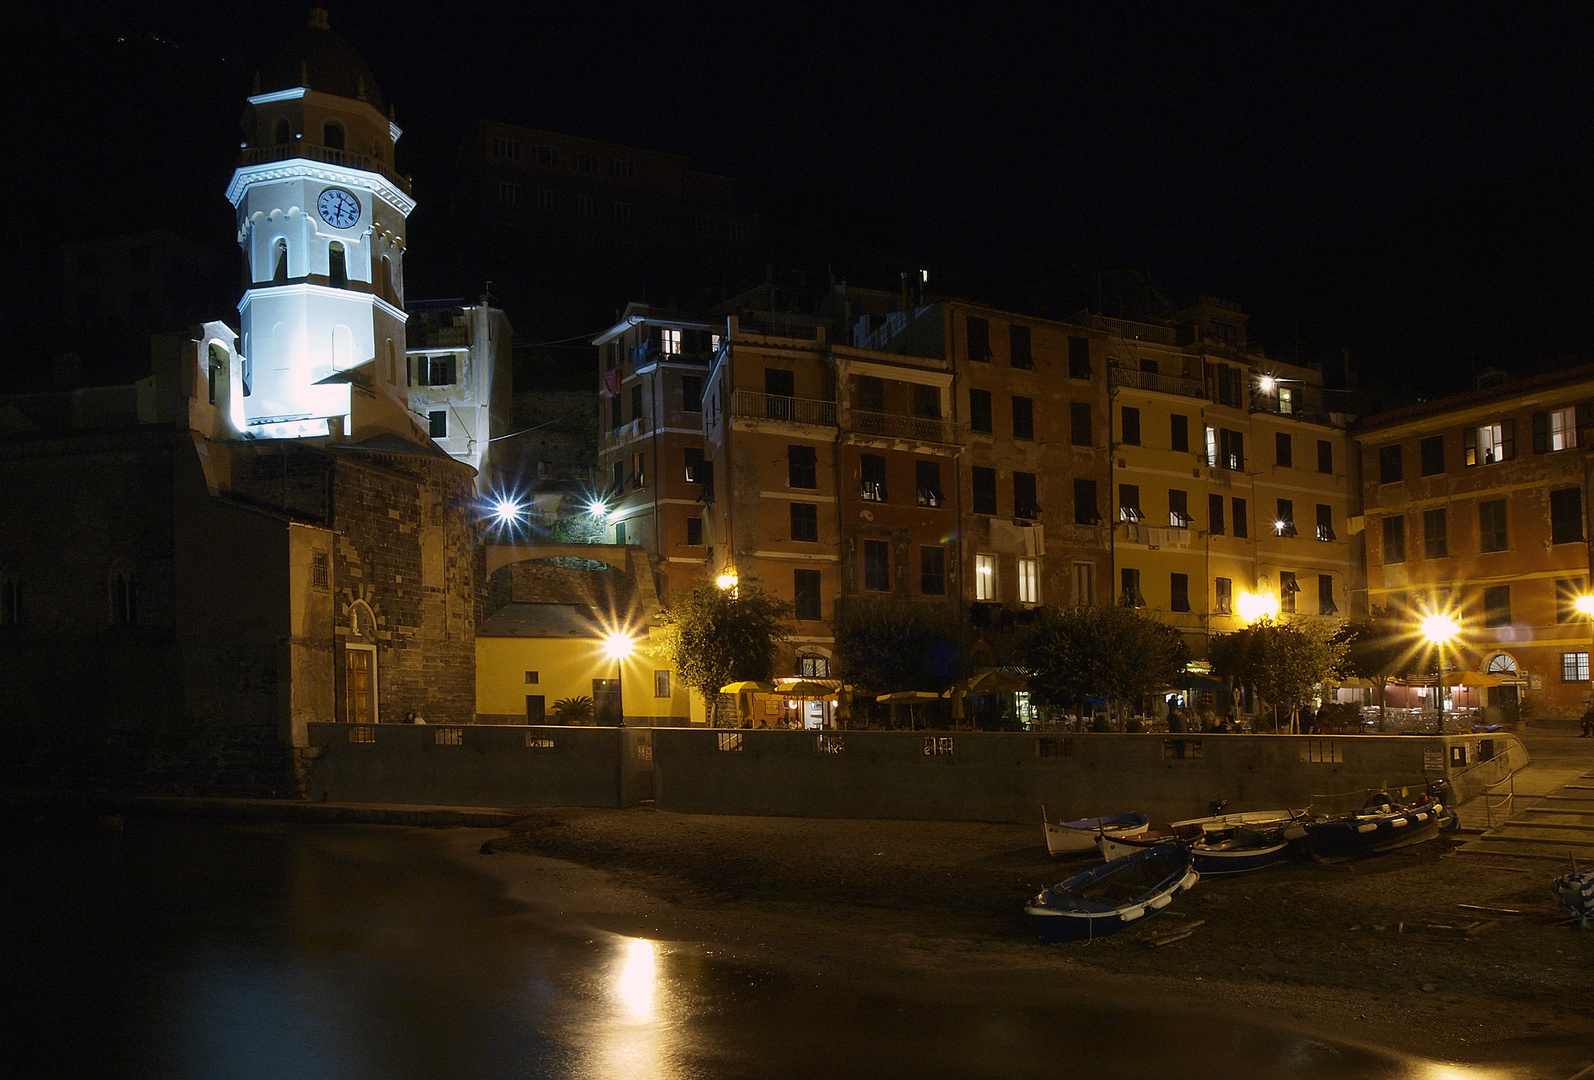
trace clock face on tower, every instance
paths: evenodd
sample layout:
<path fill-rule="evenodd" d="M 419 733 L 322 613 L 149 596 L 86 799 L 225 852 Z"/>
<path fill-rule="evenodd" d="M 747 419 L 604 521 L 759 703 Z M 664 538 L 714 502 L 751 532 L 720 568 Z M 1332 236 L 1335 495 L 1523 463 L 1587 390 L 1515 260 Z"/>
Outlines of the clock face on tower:
<path fill-rule="evenodd" d="M 361 210 L 358 199 L 350 192 L 340 188 L 328 188 L 321 193 L 317 201 L 317 208 L 323 220 L 335 228 L 346 229 L 351 227 L 360 220 Z"/>

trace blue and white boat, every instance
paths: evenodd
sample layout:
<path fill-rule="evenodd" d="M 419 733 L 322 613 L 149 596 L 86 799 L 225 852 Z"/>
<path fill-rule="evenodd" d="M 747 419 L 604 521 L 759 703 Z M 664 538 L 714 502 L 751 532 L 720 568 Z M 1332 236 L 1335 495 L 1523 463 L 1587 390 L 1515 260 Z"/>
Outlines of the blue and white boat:
<path fill-rule="evenodd" d="M 1578 871 L 1574 871 L 1557 878 L 1552 884 L 1552 892 L 1559 904 L 1570 914 L 1579 917 L 1581 929 L 1594 928 L 1594 867 Z"/>
<path fill-rule="evenodd" d="M 1077 854 L 1094 850 L 1099 835 L 1122 836 L 1134 836 L 1142 834 L 1150 827 L 1149 817 L 1139 813 L 1121 813 L 1064 822 L 1053 823 L 1045 819 L 1045 811 L 1043 806 L 1043 825 L 1049 854 L 1053 856 Z"/>
<path fill-rule="evenodd" d="M 1455 811 L 1426 795 L 1411 805 L 1403 805 L 1382 794 L 1357 813 L 1310 821 L 1305 824 L 1306 843 L 1313 857 L 1322 863 L 1343 861 L 1426 841 L 1454 828 Z"/>
<path fill-rule="evenodd" d="M 1088 939 L 1114 933 L 1165 908 L 1180 893 L 1189 890 L 1199 879 L 1189 849 L 1176 843 L 1153 846 L 1103 864 L 1042 891 L 1025 908 L 1043 943 Z"/>
<path fill-rule="evenodd" d="M 1110 860 L 1152 845 L 1174 843 L 1186 846 L 1192 853 L 1194 869 L 1204 877 L 1230 876 L 1259 870 L 1288 859 L 1304 834 L 1300 824 L 1281 825 L 1276 823 L 1265 827 L 1234 825 L 1223 827 L 1184 826 L 1149 831 L 1139 837 L 1099 838 L 1098 845 L 1104 858 Z"/>

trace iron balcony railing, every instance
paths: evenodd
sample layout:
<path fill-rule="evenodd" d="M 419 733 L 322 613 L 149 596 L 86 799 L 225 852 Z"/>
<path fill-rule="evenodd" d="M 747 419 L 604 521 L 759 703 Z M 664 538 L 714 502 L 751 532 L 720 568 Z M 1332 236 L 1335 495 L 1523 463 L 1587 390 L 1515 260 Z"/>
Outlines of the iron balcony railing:
<path fill-rule="evenodd" d="M 410 180 L 393 171 L 386 163 L 375 157 L 345 150 L 330 148 L 301 140 L 276 146 L 245 147 L 240 154 L 240 166 L 256 165 L 299 158 L 380 174 L 406 193 L 410 193 Z"/>
<path fill-rule="evenodd" d="M 733 393 L 731 406 L 733 418 L 770 420 L 815 426 L 837 427 L 837 405 L 833 402 L 761 393 L 745 390 L 738 390 Z"/>
<path fill-rule="evenodd" d="M 1109 368 L 1110 384 L 1116 387 L 1130 387 L 1196 398 L 1206 398 L 1206 390 L 1201 380 L 1115 366 Z"/>
<path fill-rule="evenodd" d="M 954 444 L 959 442 L 958 431 L 954 423 L 938 418 L 908 416 L 852 409 L 845 416 L 845 429 L 856 433 L 923 442 Z"/>

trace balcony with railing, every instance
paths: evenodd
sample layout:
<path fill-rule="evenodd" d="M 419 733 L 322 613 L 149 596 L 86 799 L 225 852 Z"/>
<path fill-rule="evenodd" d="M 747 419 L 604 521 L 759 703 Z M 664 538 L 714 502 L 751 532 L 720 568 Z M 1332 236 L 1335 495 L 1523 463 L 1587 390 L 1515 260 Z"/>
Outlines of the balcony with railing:
<path fill-rule="evenodd" d="M 941 418 L 911 416 L 854 409 L 845 412 L 843 426 L 847 431 L 861 435 L 928 443 L 956 445 L 960 442 L 959 429 L 952 423 Z"/>
<path fill-rule="evenodd" d="M 1109 369 L 1110 384 L 1114 387 L 1128 387 L 1194 398 L 1205 398 L 1206 394 L 1202 380 L 1112 365 Z"/>
<path fill-rule="evenodd" d="M 398 174 L 379 158 L 350 151 L 326 147 L 303 140 L 270 146 L 246 147 L 240 152 L 239 166 L 259 165 L 300 158 L 332 165 L 375 173 L 383 176 L 406 193 L 410 193 L 410 180 Z"/>
<path fill-rule="evenodd" d="M 732 419 L 772 421 L 813 426 L 837 427 L 837 405 L 833 402 L 779 395 L 773 395 L 746 390 L 735 390 L 731 400 Z"/>
<path fill-rule="evenodd" d="M 1335 418 L 1336 413 L 1343 413 L 1345 406 L 1335 407 L 1332 399 L 1344 395 L 1311 386 L 1277 387 L 1270 391 L 1257 388 L 1249 395 L 1252 412 L 1260 412 L 1326 426 L 1343 426 L 1344 420 Z"/>

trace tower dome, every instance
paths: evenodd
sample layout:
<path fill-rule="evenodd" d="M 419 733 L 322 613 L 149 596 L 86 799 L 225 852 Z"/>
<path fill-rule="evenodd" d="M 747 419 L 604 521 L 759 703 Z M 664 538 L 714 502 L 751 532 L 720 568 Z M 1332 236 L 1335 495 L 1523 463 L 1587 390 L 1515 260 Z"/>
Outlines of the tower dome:
<path fill-rule="evenodd" d="M 386 107 L 376 82 L 365 62 L 349 42 L 329 28 L 326 9 L 313 7 L 307 24 L 287 35 L 271 58 L 264 63 L 259 72 L 259 93 L 268 93 L 302 87 L 345 98 L 367 101 L 380 113 L 386 113 Z"/>

